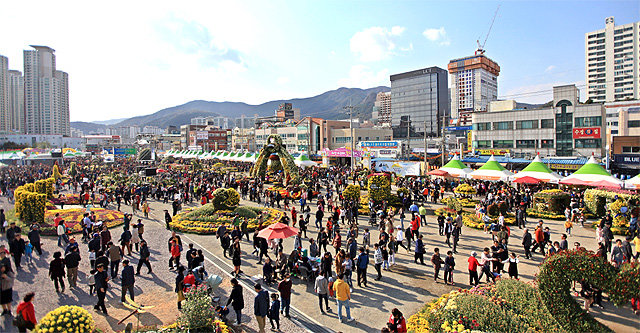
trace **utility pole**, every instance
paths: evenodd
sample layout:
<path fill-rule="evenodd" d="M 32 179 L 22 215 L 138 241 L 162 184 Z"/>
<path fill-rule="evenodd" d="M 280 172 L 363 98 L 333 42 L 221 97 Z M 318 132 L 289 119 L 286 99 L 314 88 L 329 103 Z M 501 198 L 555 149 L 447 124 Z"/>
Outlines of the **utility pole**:
<path fill-rule="evenodd" d="M 353 109 L 357 107 L 351 105 L 351 101 L 350 101 L 348 106 L 343 107 L 344 110 L 348 110 L 350 118 L 349 118 L 351 146 L 351 170 L 355 169 L 354 168 L 354 143 L 353 132 L 352 117 Z"/>
<path fill-rule="evenodd" d="M 424 124 L 424 170 L 425 176 L 427 173 L 427 135 L 426 126 L 427 122 L 425 119 Z"/>
<path fill-rule="evenodd" d="M 407 126 L 407 151 L 405 155 L 406 160 L 409 160 L 410 152 L 410 116 L 406 116 Z"/>

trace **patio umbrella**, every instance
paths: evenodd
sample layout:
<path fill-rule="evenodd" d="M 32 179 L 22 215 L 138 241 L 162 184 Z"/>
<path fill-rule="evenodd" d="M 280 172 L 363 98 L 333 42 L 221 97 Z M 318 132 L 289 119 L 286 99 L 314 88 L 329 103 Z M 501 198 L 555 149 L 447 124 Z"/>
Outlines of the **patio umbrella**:
<path fill-rule="evenodd" d="M 300 167 L 306 167 L 315 166 L 318 164 L 309 159 L 307 155 L 301 154 L 301 155 L 295 158 L 294 161 L 295 164 Z"/>
<path fill-rule="evenodd" d="M 493 181 L 502 180 L 506 180 L 514 174 L 507 170 L 500 164 L 496 161 L 494 156 L 492 154 L 487 162 L 478 169 L 469 174 L 470 178 L 481 180 L 495 180 Z"/>
<path fill-rule="evenodd" d="M 620 189 L 620 184 L 619 184 L 605 180 L 599 180 L 601 181 L 594 182 L 589 184 L 590 186 L 603 187 L 607 188 Z"/>
<path fill-rule="evenodd" d="M 525 184 L 537 184 L 542 182 L 542 180 L 532 177 L 528 176 L 524 176 L 516 179 L 513 181 L 514 183 Z"/>
<path fill-rule="evenodd" d="M 571 181 L 578 180 L 583 182 L 587 185 L 598 186 L 596 185 L 591 185 L 602 180 L 615 184 L 619 187 L 622 183 L 622 181 L 614 177 L 607 171 L 597 162 L 592 155 L 587 162 L 579 169 L 572 174 L 562 179 L 561 184 L 565 184 Z"/>
<path fill-rule="evenodd" d="M 437 170 L 446 171 L 450 176 L 461 178 L 466 178 L 468 174 L 469 174 L 473 171 L 460 161 L 459 157 L 456 155 L 446 164 L 442 167 Z"/>
<path fill-rule="evenodd" d="M 625 187 L 627 188 L 634 189 L 640 189 L 640 174 L 632 178 L 625 181 Z"/>
<path fill-rule="evenodd" d="M 297 228 L 288 226 L 288 225 L 279 222 L 269 226 L 262 230 L 258 232 L 258 237 L 264 238 L 268 240 L 275 239 L 284 239 L 293 236 L 297 235 L 299 231 Z"/>
<path fill-rule="evenodd" d="M 575 179 L 575 178 L 573 179 L 562 180 L 558 183 L 560 184 L 567 185 L 582 185 L 582 186 L 590 184 L 587 182 L 579 179 Z"/>

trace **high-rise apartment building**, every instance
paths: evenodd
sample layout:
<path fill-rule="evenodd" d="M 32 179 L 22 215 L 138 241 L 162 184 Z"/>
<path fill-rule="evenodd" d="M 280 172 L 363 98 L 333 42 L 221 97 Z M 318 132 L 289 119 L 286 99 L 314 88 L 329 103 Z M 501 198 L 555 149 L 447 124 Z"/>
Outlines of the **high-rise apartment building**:
<path fill-rule="evenodd" d="M 6 132 L 10 131 L 11 124 L 10 120 L 9 99 L 9 77 L 8 62 L 8 58 L 0 55 L 0 132 Z"/>
<path fill-rule="evenodd" d="M 377 118 L 379 125 L 385 127 L 391 127 L 392 121 L 391 95 L 391 92 L 379 92 L 376 96 L 376 101 L 374 102 L 373 113 L 374 113 L 373 118 Z"/>
<path fill-rule="evenodd" d="M 68 84 L 68 73 L 56 70 L 56 58 L 52 47 L 31 45 L 35 50 L 25 50 L 23 54 L 24 58 L 24 86 L 25 120 L 25 133 L 30 134 L 53 134 L 70 135 Z"/>
<path fill-rule="evenodd" d="M 486 112 L 490 102 L 497 100 L 497 78 L 501 69 L 498 64 L 481 53 L 477 52 L 474 56 L 451 60 L 448 65 L 448 70 L 452 81 L 451 90 L 451 111 L 452 117 L 458 119 L 460 125 L 465 126 L 471 125 L 471 114 L 474 112 Z"/>
<path fill-rule="evenodd" d="M 595 102 L 608 102 L 620 100 L 640 98 L 640 72 L 639 59 L 640 21 L 619 26 L 615 26 L 614 17 L 606 17 L 605 22 L 605 29 L 585 33 L 585 81 L 587 85 L 587 98 Z"/>
<path fill-rule="evenodd" d="M 391 86 L 391 120 L 394 134 L 394 138 L 400 139 L 409 138 L 422 138 L 423 136 L 434 137 L 440 136 L 443 118 L 450 115 L 450 107 L 448 93 L 448 71 L 438 67 L 430 67 L 390 76 Z"/>
<path fill-rule="evenodd" d="M 24 120 L 24 78 L 21 72 L 16 70 L 9 70 L 9 108 L 11 132 L 24 133 Z"/>

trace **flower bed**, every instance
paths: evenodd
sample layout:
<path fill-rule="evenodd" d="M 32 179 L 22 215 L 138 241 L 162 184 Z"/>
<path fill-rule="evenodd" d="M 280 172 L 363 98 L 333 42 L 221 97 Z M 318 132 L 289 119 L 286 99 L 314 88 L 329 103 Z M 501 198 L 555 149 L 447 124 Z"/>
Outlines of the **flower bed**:
<path fill-rule="evenodd" d="M 565 220 L 565 217 L 566 218 L 564 214 L 557 214 L 549 212 L 542 212 L 529 208 L 531 209 L 527 209 L 527 215 L 528 217 L 539 218 L 555 220 Z"/>
<path fill-rule="evenodd" d="M 53 203 L 53 204 L 58 205 L 64 204 L 65 205 L 79 205 L 80 203 L 80 198 L 79 194 L 65 194 L 65 195 L 54 197 L 49 201 Z"/>
<path fill-rule="evenodd" d="M 93 332 L 95 327 L 95 323 L 90 313 L 86 310 L 77 306 L 68 306 L 64 305 L 48 313 L 43 317 L 35 328 L 33 332 L 42 333 L 49 333 L 53 332 L 60 333 L 67 333 L 77 332 L 81 333 L 88 332 Z"/>
<path fill-rule="evenodd" d="M 464 212 L 460 215 L 462 215 L 463 224 L 467 227 L 484 230 L 485 224 L 481 218 L 475 214 Z M 446 217 L 448 213 L 450 213 L 453 218 L 457 215 L 456 211 L 447 207 L 443 207 L 438 209 L 433 212 L 437 215 L 445 216 Z M 505 225 L 514 225 L 516 224 L 514 216 L 506 216 L 505 219 Z M 492 218 L 493 222 L 497 221 L 497 218 Z"/>
<path fill-rule="evenodd" d="M 53 222 L 56 213 L 59 213 L 61 218 L 64 219 L 70 233 L 78 233 L 82 231 L 82 220 L 87 209 L 77 208 L 73 208 L 71 209 L 58 209 L 46 210 L 45 215 L 44 224 L 41 225 L 42 234 L 48 236 L 53 236 L 57 235 L 56 229 Z M 124 214 L 118 211 L 100 208 L 92 208 L 91 211 L 95 213 L 97 221 L 101 221 L 110 228 L 120 225 L 124 223 Z"/>
<path fill-rule="evenodd" d="M 456 198 L 462 207 L 467 208 L 475 208 L 475 207 L 479 202 L 479 200 L 475 200 L 466 198 Z M 453 197 L 446 197 L 442 199 L 441 198 L 440 203 L 447 205 L 449 200 Z"/>
<path fill-rule="evenodd" d="M 281 211 L 271 208 L 239 207 L 232 211 L 228 210 L 217 210 L 210 204 L 197 208 L 187 209 L 173 217 L 173 219 L 170 225 L 173 229 L 184 232 L 200 234 L 214 234 L 220 225 L 232 226 L 235 213 L 248 218 L 248 230 L 255 230 L 259 225 L 259 213 L 265 214 L 263 220 L 263 226 L 267 226 L 280 221 L 285 214 Z M 251 211 L 255 214 L 253 217 L 246 211 Z"/>
<path fill-rule="evenodd" d="M 407 322 L 408 332 L 528 332 L 564 332 L 542 303 L 538 290 L 534 285 L 516 280 L 505 279 L 499 281 L 494 285 L 480 285 L 467 290 L 460 289 L 443 295 L 437 299 L 425 305 L 422 310 L 411 316 Z"/>
<path fill-rule="evenodd" d="M 469 184 L 464 183 L 459 185 L 454 189 L 454 193 L 464 196 L 471 196 L 477 193 L 477 190 Z"/>

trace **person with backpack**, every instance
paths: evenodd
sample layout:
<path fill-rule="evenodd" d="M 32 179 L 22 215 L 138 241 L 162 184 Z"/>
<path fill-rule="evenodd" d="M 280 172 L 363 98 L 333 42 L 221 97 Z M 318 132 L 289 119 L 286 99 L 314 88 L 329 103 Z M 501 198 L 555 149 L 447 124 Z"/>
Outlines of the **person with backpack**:
<path fill-rule="evenodd" d="M 16 317 L 13 325 L 17 327 L 19 332 L 27 332 L 27 330 L 33 330 L 38 322 L 35 315 L 35 310 L 32 301 L 35 295 L 34 291 L 25 295 L 22 302 L 18 305 L 16 311 Z"/>

